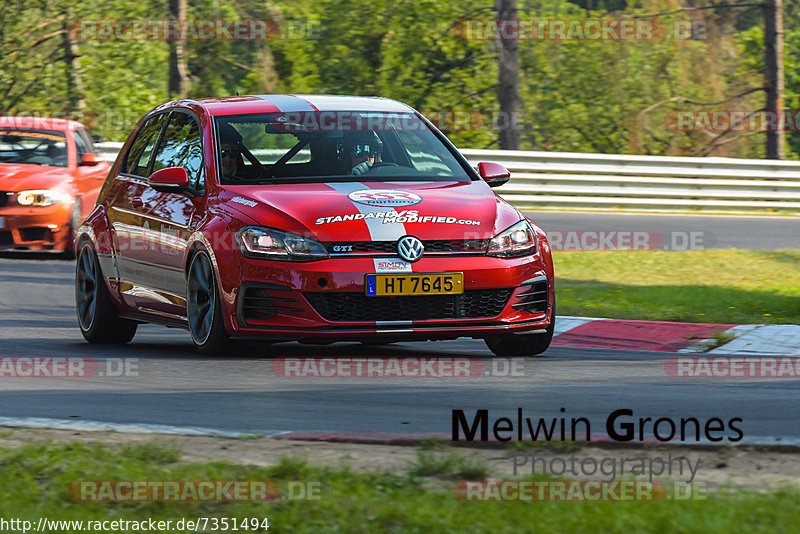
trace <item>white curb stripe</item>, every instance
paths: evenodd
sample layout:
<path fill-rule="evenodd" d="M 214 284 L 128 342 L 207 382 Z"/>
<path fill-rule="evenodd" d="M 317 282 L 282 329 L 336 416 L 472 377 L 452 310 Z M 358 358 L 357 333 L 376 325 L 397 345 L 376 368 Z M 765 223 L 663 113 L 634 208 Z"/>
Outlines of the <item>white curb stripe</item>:
<path fill-rule="evenodd" d="M 122 433 L 146 433 L 180 435 L 208 436 L 236 438 L 251 436 L 255 433 L 228 431 L 199 427 L 188 427 L 154 424 L 134 424 L 112 423 L 95 421 L 50 419 L 46 418 L 24 418 L 0 417 L 0 426 L 23 428 L 31 428 L 88 431 L 114 431 Z M 292 433 L 289 431 L 265 431 L 256 434 L 273 437 Z"/>
<path fill-rule="evenodd" d="M 554 331 L 554 336 L 560 335 L 591 321 L 604 320 L 603 318 L 580 317 L 572 316 L 557 316 Z"/>
<path fill-rule="evenodd" d="M 708 354 L 778 355 L 783 356 L 800 356 L 800 326 L 796 325 L 744 325 L 752 328 L 724 346 L 711 350 Z"/>
<path fill-rule="evenodd" d="M 714 346 L 718 341 L 714 337 L 700 340 L 688 347 L 679 350 L 680 353 L 708 353 L 710 348 Z M 723 333 L 727 335 L 731 335 L 737 338 L 761 326 L 762 325 L 738 325 L 725 330 Z"/>

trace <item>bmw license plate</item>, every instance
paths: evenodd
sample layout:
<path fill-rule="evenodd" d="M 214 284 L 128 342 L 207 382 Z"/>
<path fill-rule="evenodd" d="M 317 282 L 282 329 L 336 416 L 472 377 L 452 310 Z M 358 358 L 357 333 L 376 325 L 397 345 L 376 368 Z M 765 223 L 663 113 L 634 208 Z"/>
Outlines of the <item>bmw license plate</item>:
<path fill-rule="evenodd" d="M 4 217 L 0 217 L 0 229 L 6 228 L 5 227 L 5 219 Z"/>
<path fill-rule="evenodd" d="M 388 274 L 367 274 L 365 281 L 365 291 L 367 296 L 395 296 L 418 295 L 463 294 L 463 273 L 457 272 L 448 272 L 446 273 L 426 273 Z"/>

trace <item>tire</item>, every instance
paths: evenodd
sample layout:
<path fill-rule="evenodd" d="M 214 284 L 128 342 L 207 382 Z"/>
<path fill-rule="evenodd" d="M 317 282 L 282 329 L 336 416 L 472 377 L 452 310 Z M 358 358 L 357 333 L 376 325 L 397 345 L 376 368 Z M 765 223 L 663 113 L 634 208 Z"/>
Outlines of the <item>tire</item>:
<path fill-rule="evenodd" d="M 125 344 L 132 340 L 136 332 L 137 322 L 118 317 L 118 313 L 112 302 L 100 268 L 97 257 L 90 243 L 84 242 L 80 246 L 76 268 L 75 294 L 77 318 L 83 336 L 89 343 L 108 344 Z"/>
<path fill-rule="evenodd" d="M 549 347 L 553 339 L 556 316 L 556 304 L 554 299 L 551 308 L 551 321 L 544 334 L 508 334 L 486 338 L 485 342 L 487 346 L 496 356 L 503 357 L 534 356 L 544 353 Z"/>
<path fill-rule="evenodd" d="M 231 341 L 229 335 L 224 326 L 219 296 L 213 267 L 207 252 L 198 252 L 191 260 L 187 276 L 187 317 L 193 342 L 198 352 L 208 355 L 229 353 L 231 348 Z"/>

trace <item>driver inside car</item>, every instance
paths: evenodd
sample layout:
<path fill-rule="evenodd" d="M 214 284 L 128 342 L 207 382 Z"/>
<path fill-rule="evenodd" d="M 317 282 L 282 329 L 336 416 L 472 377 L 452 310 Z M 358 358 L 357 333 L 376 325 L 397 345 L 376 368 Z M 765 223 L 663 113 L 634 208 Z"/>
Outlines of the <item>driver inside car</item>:
<path fill-rule="evenodd" d="M 242 137 L 236 129 L 229 125 L 224 125 L 220 130 L 220 138 L 221 142 L 220 155 L 220 160 L 224 179 L 244 179 L 238 174 L 243 163 L 242 154 Z"/>
<path fill-rule="evenodd" d="M 51 143 L 47 145 L 46 151 L 46 155 L 50 160 L 52 165 L 57 166 L 67 166 L 67 156 L 66 147 L 57 145 L 56 143 Z"/>
<path fill-rule="evenodd" d="M 360 133 L 353 137 L 349 142 L 350 150 L 349 150 L 351 170 L 351 175 L 361 175 L 367 173 L 380 159 L 383 147 L 383 143 L 375 132 L 370 131 L 365 133 Z"/>

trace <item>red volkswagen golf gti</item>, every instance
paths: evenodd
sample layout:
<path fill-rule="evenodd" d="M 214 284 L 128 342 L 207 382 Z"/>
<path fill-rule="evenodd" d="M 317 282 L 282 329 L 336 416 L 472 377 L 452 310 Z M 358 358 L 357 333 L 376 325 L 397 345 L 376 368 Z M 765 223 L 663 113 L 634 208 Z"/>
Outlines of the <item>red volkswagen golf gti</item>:
<path fill-rule="evenodd" d="M 555 318 L 554 279 L 551 252 L 544 232 L 491 190 L 509 180 L 508 170 L 494 163 L 479 163 L 477 173 L 444 135 L 419 113 L 399 102 L 383 98 L 307 95 L 270 95 L 175 101 L 146 113 L 124 145 L 103 186 L 96 206 L 79 231 L 76 289 L 77 312 L 82 333 L 89 342 L 120 343 L 131 341 L 140 322 L 187 328 L 196 347 L 203 353 L 224 353 L 234 338 L 317 341 L 356 340 L 369 343 L 466 337 L 484 339 L 495 355 L 533 355 L 546 351 L 552 338 Z"/>

